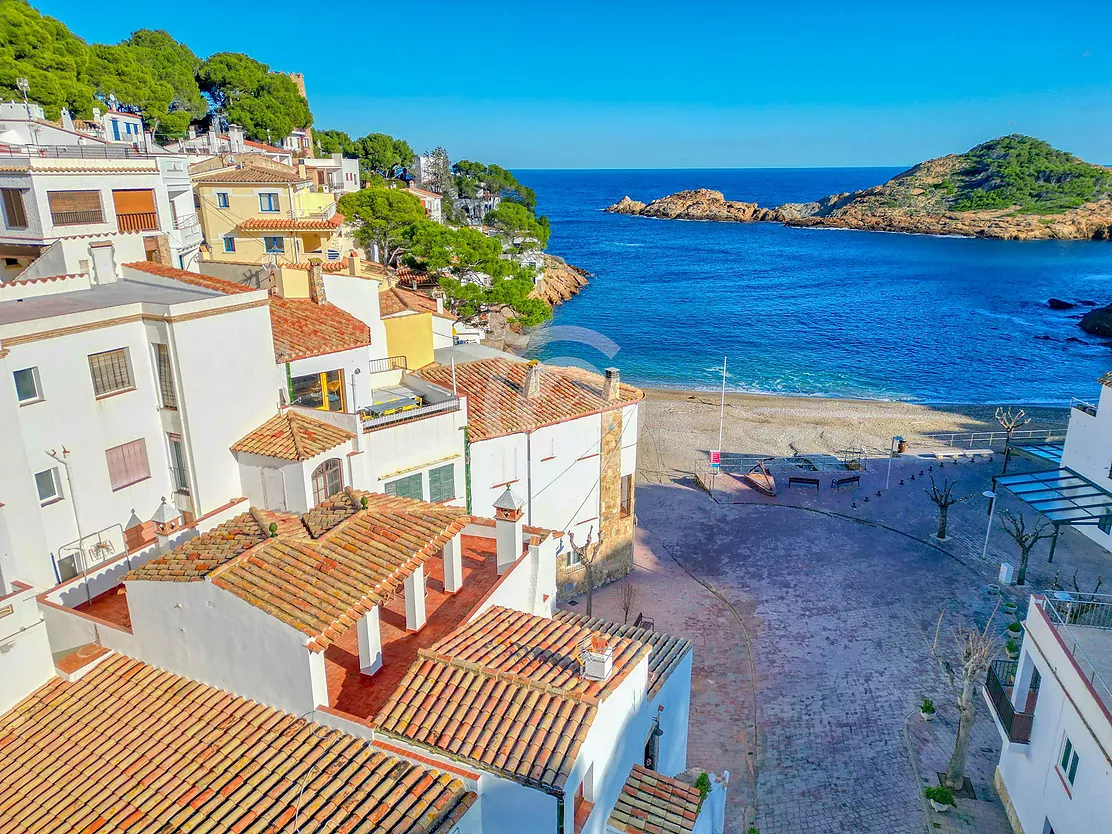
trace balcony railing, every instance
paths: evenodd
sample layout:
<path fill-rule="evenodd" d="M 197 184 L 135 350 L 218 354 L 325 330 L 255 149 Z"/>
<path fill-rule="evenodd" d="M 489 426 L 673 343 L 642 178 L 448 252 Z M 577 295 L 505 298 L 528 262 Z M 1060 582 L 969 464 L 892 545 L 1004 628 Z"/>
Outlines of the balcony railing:
<path fill-rule="evenodd" d="M 1086 633 L 1081 629 L 1112 630 L 1112 595 L 1102 594 L 1083 594 L 1047 591 L 1037 603 L 1071 655 L 1076 665 L 1104 703 L 1112 709 L 1112 681 L 1105 678 L 1098 670 L 1098 666 L 1107 673 L 1108 664 L 1092 660 L 1082 646 L 1082 642 L 1093 636 L 1092 632 Z M 1091 651 L 1093 647 L 1091 638 L 1088 642 Z M 1099 658 L 1099 652 L 1094 652 L 1094 656 Z"/>
<path fill-rule="evenodd" d="M 117 221 L 119 230 L 123 232 L 158 231 L 158 222 L 156 212 L 137 212 L 135 213 L 117 213 Z"/>
<path fill-rule="evenodd" d="M 407 370 L 407 358 L 403 355 L 391 356 L 379 359 L 373 360 L 369 363 L 368 372 L 371 374 L 386 372 L 394 370 Z"/>
<path fill-rule="evenodd" d="M 81 159 L 149 159 L 152 154 L 129 145 L 99 144 L 64 146 L 28 145 L 20 147 L 8 147 L 0 148 L 0 157 L 64 158 Z"/>
<path fill-rule="evenodd" d="M 1097 416 L 1097 406 L 1093 404 L 1078 398 L 1073 398 L 1071 401 L 1071 408 L 1076 409 L 1090 416 Z"/>
<path fill-rule="evenodd" d="M 83 225 L 88 224 L 100 224 L 105 222 L 102 210 L 83 210 L 79 211 L 63 211 L 51 212 L 52 223 L 56 226 Z"/>
<path fill-rule="evenodd" d="M 425 405 L 391 414 L 373 417 L 361 413 L 362 426 L 365 432 L 373 430 L 396 425 L 444 413 L 458 411 L 461 403 L 457 397 L 452 397 L 444 401 Z"/>
<path fill-rule="evenodd" d="M 988 671 L 985 687 L 991 705 L 1010 742 L 1029 744 L 1033 713 L 1017 712 L 1011 702 L 1010 690 L 1014 687 L 1018 662 L 999 660 L 993 662 Z"/>
<path fill-rule="evenodd" d="M 186 215 L 181 215 L 175 218 L 174 223 L 174 229 L 182 231 L 188 231 L 199 225 L 199 221 L 196 214 L 190 214 Z"/>

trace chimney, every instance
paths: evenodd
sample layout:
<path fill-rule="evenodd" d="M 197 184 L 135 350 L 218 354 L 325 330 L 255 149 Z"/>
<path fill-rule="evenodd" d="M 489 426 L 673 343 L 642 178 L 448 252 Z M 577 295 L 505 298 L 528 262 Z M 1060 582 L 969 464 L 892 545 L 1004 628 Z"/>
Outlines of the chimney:
<path fill-rule="evenodd" d="M 519 497 L 515 495 L 507 484 L 505 491 L 494 504 L 496 525 L 496 555 L 497 573 L 501 575 L 507 572 L 522 555 L 523 535 L 523 503 Z"/>
<path fill-rule="evenodd" d="M 605 377 L 602 391 L 603 399 L 607 401 L 615 401 L 620 399 L 620 374 L 618 368 L 611 367 L 605 370 Z"/>
<path fill-rule="evenodd" d="M 298 177 L 303 180 L 308 178 L 306 166 L 303 160 L 299 159 L 296 164 Z"/>
<path fill-rule="evenodd" d="M 100 285 L 116 282 L 118 275 L 113 242 L 109 241 L 98 241 L 90 244 L 90 250 L 92 265 L 92 277 L 95 284 Z"/>
<path fill-rule="evenodd" d="M 445 309 L 444 291 L 438 289 L 434 294 L 434 296 L 436 303 L 436 312 L 439 314 L 443 314 Z"/>
<path fill-rule="evenodd" d="M 606 637 L 600 634 L 592 634 L 590 638 L 582 644 L 580 652 L 582 667 L 582 677 L 591 680 L 604 682 L 609 679 L 613 668 L 613 649 L 608 643 Z"/>
<path fill-rule="evenodd" d="M 310 299 L 314 304 L 322 305 L 327 303 L 322 266 L 320 262 L 311 262 L 309 266 L 308 277 L 308 290 Z"/>
<path fill-rule="evenodd" d="M 245 150 L 245 134 L 244 130 L 241 126 L 233 124 L 228 124 L 229 148 L 229 152 L 234 153 L 243 153 Z"/>
<path fill-rule="evenodd" d="M 189 124 L 187 131 L 187 137 L 191 140 L 196 139 L 197 135 L 197 129 L 195 124 Z"/>
<path fill-rule="evenodd" d="M 215 154 L 219 153 L 219 137 L 215 127 L 211 125 L 206 135 L 207 145 L 207 149 L 210 153 Z"/>
<path fill-rule="evenodd" d="M 103 123 L 101 110 L 97 107 L 94 107 L 92 110 L 93 121 L 98 124 L 102 124 Z"/>
<path fill-rule="evenodd" d="M 527 363 L 523 387 L 523 393 L 526 398 L 535 398 L 540 396 L 541 388 L 541 366 L 537 360 L 532 360 Z"/>
<path fill-rule="evenodd" d="M 348 274 L 352 276 L 358 276 L 361 271 L 361 259 L 355 252 L 349 253 L 348 262 Z"/>
<path fill-rule="evenodd" d="M 71 115 L 68 109 L 62 107 L 61 112 L 61 121 L 62 127 L 66 130 L 73 132 L 75 131 L 74 123 Z"/>

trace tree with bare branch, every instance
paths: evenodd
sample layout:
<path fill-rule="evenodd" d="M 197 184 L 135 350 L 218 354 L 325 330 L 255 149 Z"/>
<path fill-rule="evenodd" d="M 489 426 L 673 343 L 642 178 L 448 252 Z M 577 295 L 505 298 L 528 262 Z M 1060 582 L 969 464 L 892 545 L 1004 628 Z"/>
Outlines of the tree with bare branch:
<path fill-rule="evenodd" d="M 1042 540 L 1052 538 L 1054 534 L 1052 524 L 1045 519 L 1041 518 L 1037 520 L 1033 528 L 1028 529 L 1025 518 L 1022 514 L 1017 516 L 1005 509 L 1000 515 L 1000 523 L 1005 532 L 1014 540 L 1020 550 L 1020 562 L 1016 580 L 1017 585 L 1025 585 L 1026 573 L 1030 555 L 1036 545 Z"/>
<path fill-rule="evenodd" d="M 595 566 L 600 547 L 601 541 L 592 543 L 593 525 L 589 530 L 586 540 L 582 548 L 575 545 L 574 534 L 569 532 L 569 539 L 571 548 L 578 558 L 578 563 L 583 565 L 585 570 L 586 590 L 586 616 L 592 616 L 592 608 L 593 588 L 595 584 Z"/>
<path fill-rule="evenodd" d="M 930 650 L 932 655 L 938 663 L 954 696 L 959 719 L 953 752 L 943 782 L 952 790 L 962 789 L 970 736 L 974 723 L 978 689 L 991 663 L 1000 652 L 1000 638 L 990 630 L 996 614 L 994 610 L 983 630 L 960 621 L 951 629 L 954 650 L 951 655 L 941 646 L 943 625 L 946 612 L 944 608 L 939 616 Z"/>
<path fill-rule="evenodd" d="M 1011 440 L 1014 432 L 1019 428 L 1031 424 L 1031 418 L 1027 417 L 1023 409 L 1014 412 L 1010 406 L 1006 409 L 998 407 L 995 412 L 995 417 L 997 421 L 1006 432 L 1006 438 L 1002 474 L 1006 474 L 1010 457 Z"/>
<path fill-rule="evenodd" d="M 923 490 L 938 508 L 939 516 L 936 537 L 939 541 L 945 541 L 947 537 L 948 515 L 951 507 L 972 497 L 972 494 L 957 497 L 953 493 L 957 483 L 944 479 L 941 489 L 937 486 L 931 474 L 930 479 L 931 486 L 929 490 Z"/>
<path fill-rule="evenodd" d="M 623 624 L 628 623 L 631 612 L 636 604 L 638 595 L 637 587 L 632 581 L 627 579 L 619 585 L 617 593 L 619 610 L 621 610 L 623 617 Z"/>

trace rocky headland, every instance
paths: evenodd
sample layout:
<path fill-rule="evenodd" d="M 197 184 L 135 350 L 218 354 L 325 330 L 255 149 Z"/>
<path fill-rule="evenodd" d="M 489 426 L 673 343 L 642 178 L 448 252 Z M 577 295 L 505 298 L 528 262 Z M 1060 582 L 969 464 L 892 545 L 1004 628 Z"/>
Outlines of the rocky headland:
<path fill-rule="evenodd" d="M 645 203 L 625 197 L 605 211 L 653 218 L 737 222 L 780 222 L 788 225 L 1021 240 L 1112 239 L 1112 170 L 1086 162 L 1030 137 L 1013 135 L 986 142 L 963 154 L 953 154 L 920 163 L 883 184 L 855 192 L 829 195 L 812 202 L 760 207 L 755 203 L 726 200 L 721 192 L 705 189 L 683 191 Z"/>
<path fill-rule="evenodd" d="M 571 298 L 587 286 L 589 273 L 585 270 L 571 265 L 558 256 L 545 254 L 543 271 L 536 284 L 532 296 L 543 300 L 553 307 Z"/>

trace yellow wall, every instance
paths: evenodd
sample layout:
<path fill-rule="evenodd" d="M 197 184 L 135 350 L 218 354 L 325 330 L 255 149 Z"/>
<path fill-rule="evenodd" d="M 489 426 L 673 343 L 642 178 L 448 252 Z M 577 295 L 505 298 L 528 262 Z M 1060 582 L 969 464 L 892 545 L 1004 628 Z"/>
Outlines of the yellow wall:
<path fill-rule="evenodd" d="M 394 356 L 406 356 L 408 369 L 420 368 L 434 361 L 433 348 L 432 313 L 412 313 L 383 319 L 385 328 L 389 355 Z"/>

